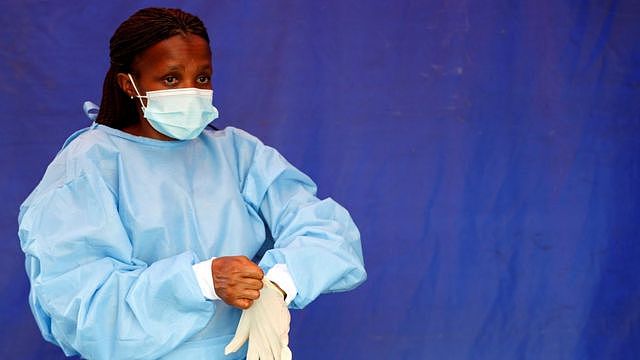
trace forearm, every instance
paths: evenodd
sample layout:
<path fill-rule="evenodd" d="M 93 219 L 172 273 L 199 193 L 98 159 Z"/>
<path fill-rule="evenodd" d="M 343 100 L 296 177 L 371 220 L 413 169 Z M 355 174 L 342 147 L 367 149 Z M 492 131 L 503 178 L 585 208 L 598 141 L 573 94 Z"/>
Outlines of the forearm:
<path fill-rule="evenodd" d="M 43 274 L 33 279 L 34 305 L 50 317 L 50 332 L 57 343 L 62 346 L 66 353 L 80 353 L 84 358 L 99 359 L 122 358 L 157 358 L 172 350 L 205 326 L 213 314 L 215 305 L 202 299 L 194 274 L 191 269 L 192 257 L 188 252 L 177 256 L 161 260 L 147 267 L 126 265 L 107 258 L 86 264 L 62 275 L 49 279 Z"/>
<path fill-rule="evenodd" d="M 290 216 L 287 222 L 283 216 L 276 235 L 278 239 L 275 248 L 266 252 L 259 265 L 268 270 L 277 264 L 285 264 L 297 288 L 298 295 L 291 306 L 299 308 L 304 307 L 321 293 L 326 292 L 344 291 L 354 288 L 366 279 L 361 249 L 359 232 L 346 210 L 330 199 L 301 201 L 303 205 L 290 210 L 296 213 Z M 325 214 L 321 218 L 318 214 Z"/>

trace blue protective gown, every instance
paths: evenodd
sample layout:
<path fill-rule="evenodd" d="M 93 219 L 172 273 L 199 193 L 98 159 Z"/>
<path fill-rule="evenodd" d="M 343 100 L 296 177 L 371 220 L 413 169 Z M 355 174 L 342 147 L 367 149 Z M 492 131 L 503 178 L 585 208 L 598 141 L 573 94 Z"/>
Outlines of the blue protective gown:
<path fill-rule="evenodd" d="M 43 179 L 21 207 L 19 232 L 22 248 L 26 255 L 26 269 L 31 282 L 30 305 L 44 337 L 62 348 L 67 355 L 78 354 L 90 359 L 218 359 L 243 357 L 242 352 L 224 358 L 223 349 L 234 333 L 241 312 L 220 301 L 204 300 L 191 265 L 212 257 L 242 255 L 252 258 L 265 242 L 267 223 L 275 241 L 274 247 L 266 252 L 258 264 L 265 272 L 278 263 L 286 264 L 298 290 L 291 307 L 302 308 L 322 293 L 352 289 L 366 279 L 358 231 L 346 210 L 331 199 L 320 200 L 315 197 L 316 187 L 310 179 L 292 166 L 274 150 L 242 130 L 230 128 L 221 131 L 205 130 L 198 138 L 188 141 L 162 141 L 136 136 L 95 123 L 71 137 L 48 168 Z"/>

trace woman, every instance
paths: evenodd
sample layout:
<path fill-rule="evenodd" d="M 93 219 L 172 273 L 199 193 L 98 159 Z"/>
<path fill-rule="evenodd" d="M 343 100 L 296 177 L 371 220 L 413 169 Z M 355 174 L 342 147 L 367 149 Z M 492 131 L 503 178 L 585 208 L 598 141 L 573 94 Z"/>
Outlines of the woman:
<path fill-rule="evenodd" d="M 31 284 L 30 305 L 45 339 L 61 347 L 67 355 L 78 354 L 89 359 L 235 358 L 244 356 L 242 351 L 225 357 L 223 350 L 235 332 L 242 309 L 249 309 L 260 297 L 260 291 L 266 278 L 278 286 L 290 307 L 303 308 L 321 293 L 352 289 L 366 279 L 358 231 L 346 210 L 330 199 L 318 200 L 314 183 L 282 158 L 276 151 L 245 132 L 231 127 L 218 131 L 204 127 L 218 115 L 211 103 L 211 55 L 206 28 L 197 17 L 176 9 L 149 8 L 138 11 L 118 27 L 110 42 L 111 66 L 105 78 L 102 101 L 96 124 L 71 136 L 47 170 L 41 182 L 21 207 L 19 232 Z M 265 239 L 273 237 L 273 244 L 255 264 L 251 259 L 265 246 Z"/>

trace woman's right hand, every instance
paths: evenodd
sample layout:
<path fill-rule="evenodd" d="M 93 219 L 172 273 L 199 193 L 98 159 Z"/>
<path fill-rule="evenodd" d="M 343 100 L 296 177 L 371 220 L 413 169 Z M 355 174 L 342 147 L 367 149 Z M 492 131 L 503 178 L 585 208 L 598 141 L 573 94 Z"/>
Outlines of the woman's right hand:
<path fill-rule="evenodd" d="M 248 309 L 259 296 L 259 292 L 263 285 L 262 280 L 264 274 L 261 268 L 244 256 L 228 256 L 215 258 L 212 262 L 211 268 L 213 279 L 215 292 L 224 302 L 230 305 L 242 309 Z"/>

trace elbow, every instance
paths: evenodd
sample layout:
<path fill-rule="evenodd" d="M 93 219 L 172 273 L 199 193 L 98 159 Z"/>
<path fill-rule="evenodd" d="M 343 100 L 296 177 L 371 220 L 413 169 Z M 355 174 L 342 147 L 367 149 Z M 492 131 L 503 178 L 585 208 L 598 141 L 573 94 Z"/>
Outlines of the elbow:
<path fill-rule="evenodd" d="M 366 281 L 367 275 L 366 271 L 362 262 L 354 265 L 352 269 L 345 273 L 345 274 L 339 282 L 338 286 L 335 287 L 341 290 L 338 291 L 348 291 L 354 289 Z"/>

